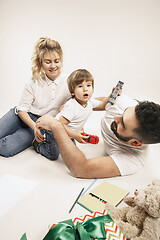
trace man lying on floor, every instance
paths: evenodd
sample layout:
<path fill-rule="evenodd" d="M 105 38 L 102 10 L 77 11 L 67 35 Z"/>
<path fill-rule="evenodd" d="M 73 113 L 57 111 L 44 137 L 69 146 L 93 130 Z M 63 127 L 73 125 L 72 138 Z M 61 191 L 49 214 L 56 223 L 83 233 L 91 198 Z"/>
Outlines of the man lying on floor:
<path fill-rule="evenodd" d="M 86 178 L 103 178 L 128 175 L 138 172 L 143 167 L 145 162 L 148 144 L 160 143 L 160 105 L 152 102 L 144 101 L 139 103 L 129 97 L 122 94 L 121 96 L 117 97 L 116 101 L 114 105 L 106 105 L 106 111 L 101 123 L 101 128 L 105 149 L 106 155 L 87 159 L 74 143 L 72 142 L 61 123 L 50 115 L 44 115 L 37 120 L 37 128 L 44 128 L 52 131 L 62 157 L 66 165 L 75 177 Z"/>

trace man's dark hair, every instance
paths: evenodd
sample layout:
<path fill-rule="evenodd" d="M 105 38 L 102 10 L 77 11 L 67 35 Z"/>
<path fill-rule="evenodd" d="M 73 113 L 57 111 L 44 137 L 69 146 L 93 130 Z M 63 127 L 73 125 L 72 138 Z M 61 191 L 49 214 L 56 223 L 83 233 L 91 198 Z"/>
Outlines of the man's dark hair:
<path fill-rule="evenodd" d="M 136 104 L 135 111 L 136 117 L 139 123 L 139 127 L 135 129 L 134 130 L 134 131 L 138 136 L 141 141 L 146 144 L 149 144 L 160 143 L 160 105 L 152 102 L 146 101 L 142 101 L 144 102 L 139 102 L 137 106 Z"/>

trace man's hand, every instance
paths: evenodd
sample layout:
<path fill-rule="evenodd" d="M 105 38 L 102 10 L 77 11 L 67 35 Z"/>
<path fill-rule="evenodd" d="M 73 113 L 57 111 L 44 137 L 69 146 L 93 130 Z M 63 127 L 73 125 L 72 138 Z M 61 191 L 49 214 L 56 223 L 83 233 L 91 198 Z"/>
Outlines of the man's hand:
<path fill-rule="evenodd" d="M 46 129 L 51 131 L 53 128 L 53 127 L 57 128 L 55 127 L 58 126 L 60 124 L 59 121 L 50 115 L 48 114 L 46 114 L 39 118 L 38 119 L 36 122 L 36 127 L 39 129 Z"/>

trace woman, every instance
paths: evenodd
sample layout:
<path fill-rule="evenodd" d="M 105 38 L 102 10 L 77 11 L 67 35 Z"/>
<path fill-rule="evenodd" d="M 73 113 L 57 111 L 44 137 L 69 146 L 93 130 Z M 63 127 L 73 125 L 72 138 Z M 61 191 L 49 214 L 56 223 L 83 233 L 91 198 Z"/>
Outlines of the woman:
<path fill-rule="evenodd" d="M 62 67 L 63 57 L 63 53 L 60 44 L 56 41 L 49 38 L 40 38 L 36 44 L 34 50 L 32 58 L 32 74 L 33 76 L 31 81 L 26 84 L 23 92 L 18 106 L 12 109 L 5 115 L 0 119 L 0 155 L 5 157 L 9 157 L 13 156 L 31 146 L 34 136 L 37 141 L 44 139 L 39 130 L 36 129 L 35 123 L 38 118 L 44 114 L 48 113 L 55 117 L 59 110 L 59 109 L 70 97 L 70 95 L 67 84 L 67 76 L 61 73 Z"/>

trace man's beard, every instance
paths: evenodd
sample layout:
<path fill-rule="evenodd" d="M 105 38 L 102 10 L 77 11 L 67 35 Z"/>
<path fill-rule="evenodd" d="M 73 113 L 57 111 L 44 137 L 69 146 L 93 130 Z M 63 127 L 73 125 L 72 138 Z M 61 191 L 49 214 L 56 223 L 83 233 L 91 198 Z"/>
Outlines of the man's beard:
<path fill-rule="evenodd" d="M 124 142 L 127 142 L 133 138 L 131 137 L 124 137 L 118 134 L 117 129 L 117 124 L 114 120 L 111 124 L 111 129 L 115 135 L 118 139 Z"/>

